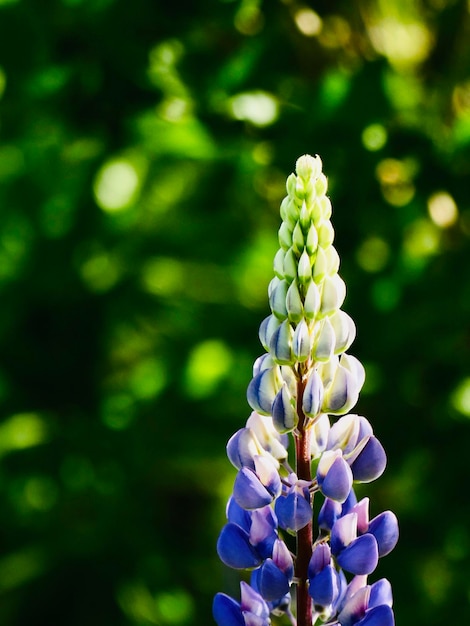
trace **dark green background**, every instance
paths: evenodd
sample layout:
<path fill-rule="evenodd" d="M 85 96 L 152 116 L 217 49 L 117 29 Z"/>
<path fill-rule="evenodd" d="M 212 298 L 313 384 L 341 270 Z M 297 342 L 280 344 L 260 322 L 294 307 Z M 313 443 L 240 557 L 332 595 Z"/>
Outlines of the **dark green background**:
<path fill-rule="evenodd" d="M 268 311 L 266 288 L 270 279 L 285 180 L 301 153 L 320 153 L 327 173 L 342 274 L 349 291 L 344 307 L 356 322 L 358 336 L 350 351 L 364 363 L 369 377 L 356 410 L 367 416 L 390 456 L 385 476 L 363 491 L 371 496 L 372 515 L 391 507 L 401 520 L 401 540 L 395 551 L 381 562 L 378 574 L 393 581 L 397 625 L 470 623 L 468 461 L 470 457 L 470 279 L 470 10 L 467 0 L 294 1 L 0 0 L 0 622 L 7 626 L 157 626 L 211 624 L 211 598 L 218 589 L 237 593 L 238 577 L 219 564 L 214 547 L 235 472 L 225 457 L 225 441 L 250 415 L 245 395 L 253 361 L 261 352 L 256 331 Z"/>

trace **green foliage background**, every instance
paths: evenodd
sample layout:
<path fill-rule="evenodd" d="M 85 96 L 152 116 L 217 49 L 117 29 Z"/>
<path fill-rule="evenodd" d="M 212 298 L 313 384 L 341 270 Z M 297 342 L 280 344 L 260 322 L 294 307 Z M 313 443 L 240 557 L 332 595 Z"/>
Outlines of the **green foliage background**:
<path fill-rule="evenodd" d="M 211 596 L 220 589 L 237 594 L 238 578 L 219 564 L 214 549 L 235 472 L 225 457 L 225 442 L 250 414 L 245 398 L 253 360 L 262 352 L 256 331 L 268 312 L 266 288 L 270 278 L 285 179 L 302 153 L 320 153 L 328 179 L 342 275 L 349 289 L 345 307 L 357 324 L 358 336 L 350 351 L 363 361 L 369 377 L 356 410 L 369 418 L 389 455 L 385 476 L 368 488 L 374 514 L 391 507 L 401 519 L 401 541 L 376 573 L 393 581 L 397 624 L 470 623 L 468 458 L 470 405 L 470 254 L 470 4 L 462 0 L 219 1 L 97 0 L 0 0 L 0 622 L 9 626 L 156 626 L 211 624 Z"/>

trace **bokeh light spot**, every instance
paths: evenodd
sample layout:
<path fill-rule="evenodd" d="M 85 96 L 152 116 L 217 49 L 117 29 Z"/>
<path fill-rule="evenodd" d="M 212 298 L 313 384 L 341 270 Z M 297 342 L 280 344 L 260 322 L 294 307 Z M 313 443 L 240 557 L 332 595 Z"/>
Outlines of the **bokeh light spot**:
<path fill-rule="evenodd" d="M 470 376 L 461 381 L 451 395 L 451 404 L 458 412 L 466 417 L 470 418 Z"/>
<path fill-rule="evenodd" d="M 163 363 L 154 358 L 150 358 L 142 361 L 137 364 L 132 373 L 130 378 L 129 385 L 131 391 L 136 398 L 144 400 L 155 398 L 165 387 L 167 380 L 167 374 Z"/>
<path fill-rule="evenodd" d="M 428 212 L 433 222 L 438 226 L 442 228 L 447 228 L 455 224 L 458 218 L 458 211 L 456 203 L 450 194 L 444 191 L 434 193 L 434 194 L 429 197 L 427 205 L 428 207 Z"/>
<path fill-rule="evenodd" d="M 277 99 L 272 94 L 262 91 L 254 91 L 252 92 L 246 92 L 238 94 L 229 100 L 229 112 L 235 119 L 249 122 L 255 126 L 262 127 L 271 125 L 277 118 L 279 114 Z"/>
<path fill-rule="evenodd" d="M 413 198 L 415 193 L 415 189 L 412 178 L 415 173 L 416 167 L 415 163 L 410 160 L 403 161 L 391 158 L 387 158 L 379 162 L 376 169 L 376 175 L 380 183 L 383 196 L 390 205 L 401 207 L 409 203 Z"/>
<path fill-rule="evenodd" d="M 42 549 L 35 547 L 29 547 L 7 555 L 0 559 L 0 591 L 6 591 L 17 587 L 43 574 L 46 566 L 46 562 Z"/>
<path fill-rule="evenodd" d="M 262 29 L 264 25 L 264 16 L 258 5 L 257 0 L 244 0 L 235 15 L 234 22 L 235 28 L 242 34 L 251 36 L 259 33 Z"/>
<path fill-rule="evenodd" d="M 98 171 L 93 187 L 95 198 L 99 206 L 105 211 L 110 213 L 122 211 L 129 208 L 136 198 L 139 186 L 139 175 L 134 165 L 126 160 L 122 159 L 108 162 Z"/>
<path fill-rule="evenodd" d="M 387 242 L 382 238 L 375 236 L 371 236 L 364 241 L 357 250 L 356 257 L 359 266 L 366 271 L 372 273 L 381 271 L 387 263 L 390 255 L 390 248 Z"/>
<path fill-rule="evenodd" d="M 220 340 L 214 340 L 203 341 L 195 347 L 190 354 L 186 365 L 185 378 L 185 387 L 189 396 L 196 398 L 202 398 L 210 395 L 219 383 L 229 372 L 233 363 L 233 356 L 231 351 L 225 343 Z"/>
<path fill-rule="evenodd" d="M 20 413 L 12 416 L 5 421 L 0 426 L 0 455 L 11 451 L 29 448 L 45 442 L 48 438 L 48 430 L 44 418 L 38 414 L 34 413 Z"/>
<path fill-rule="evenodd" d="M 297 10 L 294 15 L 294 18 L 296 25 L 300 32 L 306 36 L 311 37 L 318 35 L 321 31 L 322 27 L 322 21 L 319 15 L 311 9 L 306 7 L 302 7 Z"/>
<path fill-rule="evenodd" d="M 164 624 L 185 624 L 193 615 L 194 610 L 193 601 L 190 595 L 182 589 L 175 589 L 174 591 L 168 592 L 163 592 L 157 595 L 155 601 L 158 614 Z"/>
<path fill-rule="evenodd" d="M 363 130 L 361 138 L 362 138 L 362 142 L 365 148 L 370 151 L 377 151 L 384 147 L 386 143 L 388 138 L 386 129 L 383 125 L 374 123 L 368 126 Z"/>
<path fill-rule="evenodd" d="M 373 45 L 378 52 L 387 58 L 390 64 L 399 69 L 411 67 L 423 62 L 428 56 L 433 44 L 433 40 L 430 32 L 424 23 L 399 20 L 391 16 L 387 16 L 369 25 L 369 34 Z"/>
<path fill-rule="evenodd" d="M 184 284 L 185 277 L 183 266 L 178 260 L 169 258 L 154 258 L 147 261 L 143 268 L 142 277 L 142 281 L 143 287 L 146 291 L 156 295 L 168 296 L 178 292 Z"/>
<path fill-rule="evenodd" d="M 440 233 L 436 226 L 428 220 L 423 218 L 415 220 L 405 231 L 403 246 L 403 250 L 407 258 L 411 260 L 417 260 L 426 258 L 435 254 L 439 251 L 440 241 Z"/>
<path fill-rule="evenodd" d="M 49 511 L 54 505 L 58 498 L 58 487 L 54 480 L 47 476 L 33 476 L 28 479 L 24 488 L 24 494 L 27 502 L 30 507 L 39 511 Z"/>
<path fill-rule="evenodd" d="M 374 282 L 371 293 L 372 301 L 376 309 L 386 312 L 390 311 L 397 307 L 401 297 L 401 289 L 394 281 L 388 278 L 383 278 Z"/>
<path fill-rule="evenodd" d="M 5 90 L 7 81 L 6 79 L 6 75 L 2 67 L 0 65 L 0 98 L 2 97 Z M 0 6 L 1 4 L 1 0 L 0 1 Z"/>
<path fill-rule="evenodd" d="M 104 424 L 109 428 L 117 431 L 126 429 L 133 421 L 136 413 L 134 398 L 129 394 L 121 393 L 110 395 L 105 397 L 102 404 L 101 413 L 101 418 Z"/>

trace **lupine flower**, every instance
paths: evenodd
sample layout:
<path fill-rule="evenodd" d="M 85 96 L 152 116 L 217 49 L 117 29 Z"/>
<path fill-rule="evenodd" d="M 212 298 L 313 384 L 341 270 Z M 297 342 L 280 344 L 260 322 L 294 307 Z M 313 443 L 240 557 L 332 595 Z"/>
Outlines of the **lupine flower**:
<path fill-rule="evenodd" d="M 386 467 L 386 454 L 367 418 L 350 412 L 357 402 L 366 375 L 358 358 L 348 353 L 356 334 L 354 322 L 342 308 L 347 289 L 339 274 L 340 259 L 334 247 L 334 230 L 330 220 L 332 208 L 326 193 L 327 183 L 319 157 L 304 156 L 297 161 L 296 172 L 287 178 L 287 195 L 280 205 L 281 223 L 278 234 L 280 248 L 274 257 L 274 277 L 268 286 L 269 315 L 260 323 L 259 338 L 265 353 L 256 359 L 246 396 L 252 411 L 244 427 L 237 431 L 227 443 L 227 456 L 238 472 L 227 508 L 227 521 L 216 544 L 220 559 L 231 568 L 251 570 L 250 584 L 242 582 L 240 602 L 220 593 L 214 599 L 213 614 L 218 626 L 263 626 L 271 624 L 271 617 L 285 614 L 294 625 L 309 626 L 325 623 L 346 626 L 394 626 L 391 586 L 385 578 L 369 585 L 367 577 L 375 571 L 379 558 L 388 554 L 398 542 L 398 522 L 392 511 L 385 511 L 369 521 L 369 498 L 357 500 L 353 485 L 378 479 Z M 291 611 L 291 586 L 296 585 L 297 611 Z M 296 535 L 296 555 L 288 551 L 289 535 Z M 313 501 L 322 498 L 317 517 L 314 521 Z"/>

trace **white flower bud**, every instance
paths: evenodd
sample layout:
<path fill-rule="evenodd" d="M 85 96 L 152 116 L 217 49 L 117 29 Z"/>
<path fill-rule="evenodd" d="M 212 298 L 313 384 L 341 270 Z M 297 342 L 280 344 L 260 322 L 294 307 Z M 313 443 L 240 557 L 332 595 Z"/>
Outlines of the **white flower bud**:
<path fill-rule="evenodd" d="M 286 252 L 283 263 L 283 269 L 285 278 L 290 282 L 296 278 L 297 274 L 297 260 L 296 256 L 292 247 Z"/>
<path fill-rule="evenodd" d="M 322 172 L 318 177 L 315 186 L 317 196 L 322 196 L 326 194 L 327 188 L 327 181 L 326 177 Z"/>
<path fill-rule="evenodd" d="M 340 263 L 340 259 L 338 254 L 334 246 L 330 246 L 323 251 L 325 255 L 327 260 L 327 273 L 330 275 L 336 274 L 338 271 Z"/>
<path fill-rule="evenodd" d="M 283 264 L 284 262 L 285 252 L 281 247 L 277 252 L 274 258 L 273 267 L 275 275 L 280 279 L 284 279 L 284 269 Z"/>
<path fill-rule="evenodd" d="M 345 284 L 338 274 L 331 276 L 326 276 L 322 285 L 320 314 L 323 316 L 332 313 L 336 310 L 339 309 L 343 302 L 345 297 Z"/>
<path fill-rule="evenodd" d="M 332 225 L 330 221 L 323 221 L 318 229 L 318 242 L 321 247 L 325 249 L 333 243 L 334 237 L 334 230 Z"/>
<path fill-rule="evenodd" d="M 283 221 L 279 229 L 278 234 L 278 238 L 279 244 L 284 250 L 288 250 L 290 248 L 292 241 L 292 233 L 287 222 Z"/>
<path fill-rule="evenodd" d="M 286 300 L 287 291 L 289 286 L 288 282 L 282 279 L 272 291 L 269 297 L 270 306 L 272 311 L 278 318 L 282 320 L 287 317 Z"/>
<path fill-rule="evenodd" d="M 356 329 L 354 322 L 348 314 L 339 309 L 329 317 L 335 333 L 336 341 L 334 351 L 335 354 L 339 354 L 347 350 L 355 339 Z"/>
<path fill-rule="evenodd" d="M 313 356 L 316 361 L 327 361 L 332 357 L 336 340 L 335 337 L 333 328 L 329 319 L 325 317 L 320 324 L 320 328 L 318 336 L 314 344 L 313 351 Z"/>
<path fill-rule="evenodd" d="M 309 374 L 304 391 L 302 406 L 304 413 L 309 417 L 313 418 L 317 417 L 321 410 L 324 392 L 323 384 L 318 372 L 315 368 Z"/>
<path fill-rule="evenodd" d="M 303 362 L 307 360 L 311 354 L 311 338 L 307 323 L 303 318 L 295 329 L 292 344 L 292 351 L 295 358 L 298 362 Z"/>
<path fill-rule="evenodd" d="M 305 242 L 305 246 L 307 251 L 309 255 L 313 255 L 317 249 L 318 245 L 318 234 L 314 224 L 311 224 L 307 234 L 307 237 Z"/>
<path fill-rule="evenodd" d="M 297 221 L 293 231 L 292 240 L 292 245 L 294 250 L 297 254 L 301 254 L 305 246 L 305 239 L 299 221 Z"/>
<path fill-rule="evenodd" d="M 277 329 L 281 322 L 276 316 L 272 314 L 265 318 L 261 323 L 259 330 L 259 337 L 261 344 L 268 352 L 271 339 L 274 332 Z"/>
<path fill-rule="evenodd" d="M 294 332 L 288 320 L 284 320 L 274 332 L 271 338 L 269 346 L 269 350 L 275 362 L 281 365 L 288 365 L 293 363 L 292 344 L 292 340 Z"/>
<path fill-rule="evenodd" d="M 311 320 L 315 318 L 320 308 L 321 300 L 320 292 L 318 286 L 312 279 L 308 284 L 305 296 L 304 303 L 304 314 L 307 319 Z"/>
<path fill-rule="evenodd" d="M 292 322 L 297 323 L 303 318 L 303 306 L 298 286 L 297 281 L 293 281 L 289 287 L 286 297 L 286 306 L 288 319 Z"/>
<path fill-rule="evenodd" d="M 304 233 L 307 233 L 309 227 L 311 223 L 311 214 L 305 202 L 303 202 L 302 205 L 300 212 L 299 219 L 300 225 Z"/>
<path fill-rule="evenodd" d="M 281 433 L 285 433 L 293 430 L 296 426 L 298 421 L 298 417 L 295 409 L 293 400 L 286 383 L 284 383 L 274 400 L 272 406 L 272 415 L 273 423 L 277 431 Z"/>
<path fill-rule="evenodd" d="M 319 198 L 319 203 L 321 207 L 322 213 L 322 218 L 325 220 L 329 220 L 331 216 L 332 212 L 332 207 L 330 199 L 326 196 L 321 196 L 323 197 Z"/>
<path fill-rule="evenodd" d="M 300 283 L 307 283 L 312 277 L 312 270 L 311 266 L 310 257 L 305 249 L 300 258 L 298 264 L 297 273 Z"/>
<path fill-rule="evenodd" d="M 318 247 L 315 262 L 313 268 L 313 277 L 314 281 L 318 284 L 323 280 L 327 272 L 327 258 L 323 249 L 324 248 Z"/>

